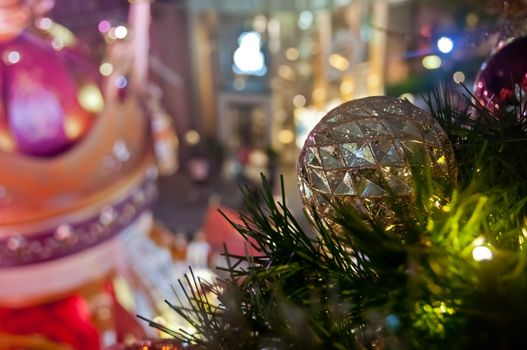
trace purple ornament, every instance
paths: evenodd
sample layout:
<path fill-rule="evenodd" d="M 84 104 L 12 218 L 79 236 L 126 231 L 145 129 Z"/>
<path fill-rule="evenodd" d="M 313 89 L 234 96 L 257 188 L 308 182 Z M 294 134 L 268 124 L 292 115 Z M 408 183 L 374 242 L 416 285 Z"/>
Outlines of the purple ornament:
<path fill-rule="evenodd" d="M 516 100 L 520 99 L 520 93 L 523 99 L 527 92 L 527 59 L 527 37 L 519 37 L 501 43 L 499 47 L 482 66 L 476 78 L 474 93 L 478 101 L 492 111 L 503 109 L 514 104 Z"/>
<path fill-rule="evenodd" d="M 80 59 L 72 60 L 73 54 L 67 50 L 57 51 L 47 42 L 29 33 L 24 33 L 7 42 L 0 42 L 0 53 L 2 57 L 0 73 L 5 93 L 1 97 L 6 112 L 4 127 L 14 140 L 15 150 L 23 154 L 41 157 L 51 157 L 59 155 L 70 148 L 86 134 L 93 123 L 95 116 L 83 109 L 79 102 L 79 85 L 89 83 L 96 84 L 95 80 L 81 63 Z"/>

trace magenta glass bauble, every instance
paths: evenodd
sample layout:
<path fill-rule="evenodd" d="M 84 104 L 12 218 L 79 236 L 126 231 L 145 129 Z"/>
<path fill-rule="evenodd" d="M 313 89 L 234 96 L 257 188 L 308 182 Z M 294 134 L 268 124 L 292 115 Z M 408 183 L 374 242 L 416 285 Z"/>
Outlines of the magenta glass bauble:
<path fill-rule="evenodd" d="M 96 112 L 100 110 L 103 103 L 101 94 L 97 84 L 96 70 L 89 71 L 89 64 L 73 51 L 67 49 L 55 50 L 50 43 L 28 32 L 24 32 L 13 39 L 0 43 L 1 66 L 0 73 L 4 92 L 0 98 L 3 109 L 0 119 L 0 133 L 3 140 L 0 144 L 0 152 L 15 152 L 30 156 L 47 157 L 57 156 L 73 146 L 86 135 L 96 118 Z"/>
<path fill-rule="evenodd" d="M 514 104 L 515 100 L 519 100 L 522 95 L 524 98 L 527 91 L 527 37 L 520 37 L 501 42 L 498 48 L 483 65 L 476 78 L 474 92 L 477 99 L 481 104 L 493 111 L 505 108 Z"/>

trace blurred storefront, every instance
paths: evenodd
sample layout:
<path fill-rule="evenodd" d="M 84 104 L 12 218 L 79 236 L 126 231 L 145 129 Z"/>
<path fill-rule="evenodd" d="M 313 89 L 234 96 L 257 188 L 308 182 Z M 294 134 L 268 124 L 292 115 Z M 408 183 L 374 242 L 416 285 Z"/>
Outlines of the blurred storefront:
<path fill-rule="evenodd" d="M 400 13 L 407 11 L 406 1 L 326 0 L 280 1 L 276 0 L 244 1 L 203 1 L 187 1 L 195 110 L 200 117 L 202 133 L 218 138 L 226 147 L 229 154 L 236 154 L 245 148 L 274 149 L 287 159 L 288 151 L 292 160 L 295 156 L 295 142 L 301 144 L 312 126 L 330 109 L 342 101 L 365 96 L 383 94 L 388 67 L 392 79 L 401 79 L 401 68 L 390 69 L 398 62 L 386 62 L 387 35 L 385 30 L 390 24 L 390 14 L 394 9 Z M 394 49 L 405 50 L 404 46 Z"/>

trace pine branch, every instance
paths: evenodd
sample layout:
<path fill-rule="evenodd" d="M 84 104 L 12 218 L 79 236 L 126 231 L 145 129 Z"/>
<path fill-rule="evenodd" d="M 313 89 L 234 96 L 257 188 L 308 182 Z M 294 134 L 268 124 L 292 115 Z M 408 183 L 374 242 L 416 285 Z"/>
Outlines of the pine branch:
<path fill-rule="evenodd" d="M 397 218 L 396 229 L 390 229 L 364 217 L 352 207 L 337 204 L 335 219 L 322 219 L 314 209 L 313 227 L 317 235 L 304 231 L 287 207 L 282 179 L 282 201 L 276 203 L 265 177 L 260 193 L 252 194 L 245 188 L 246 213 L 240 215 L 241 224 L 229 221 L 251 247 L 258 252 L 257 256 L 230 254 L 225 247 L 227 277 L 211 286 L 197 279 L 192 271 L 179 283 L 183 293 L 177 304 L 166 303 L 195 329 L 195 333 L 170 329 L 150 321 L 151 325 L 170 335 L 204 349 L 368 349 L 372 348 L 395 349 L 511 349 L 524 338 L 521 326 L 527 307 L 523 300 L 527 292 L 527 253 L 525 247 L 527 236 L 524 219 L 527 206 L 527 165 L 523 157 L 527 149 L 524 120 L 513 114 L 526 106 L 497 114 L 480 105 L 469 94 L 462 100 L 453 100 L 447 90 L 436 90 L 426 99 L 434 115 L 454 144 L 459 166 L 459 180 L 452 182 L 435 174 L 417 154 L 411 165 L 414 183 L 413 200 L 410 204 L 390 195 L 388 201 Z"/>

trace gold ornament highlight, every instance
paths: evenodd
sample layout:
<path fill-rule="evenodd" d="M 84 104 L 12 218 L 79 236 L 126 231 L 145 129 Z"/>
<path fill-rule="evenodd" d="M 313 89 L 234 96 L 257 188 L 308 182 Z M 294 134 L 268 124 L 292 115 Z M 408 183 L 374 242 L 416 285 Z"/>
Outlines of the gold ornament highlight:
<path fill-rule="evenodd" d="M 386 228 L 398 224 L 397 217 L 392 208 L 392 203 L 411 205 L 414 200 L 412 173 L 411 168 L 419 158 L 424 162 L 423 167 L 428 166 L 433 177 L 448 181 L 454 181 L 457 174 L 453 149 L 445 133 L 440 126 L 430 115 L 405 100 L 384 96 L 374 96 L 347 102 L 328 112 L 309 134 L 300 154 L 298 164 L 298 178 L 301 195 L 309 216 L 313 218 L 313 211 L 338 230 L 338 226 L 334 224 L 335 204 L 344 204 L 356 209 L 365 219 L 373 221 Z"/>

